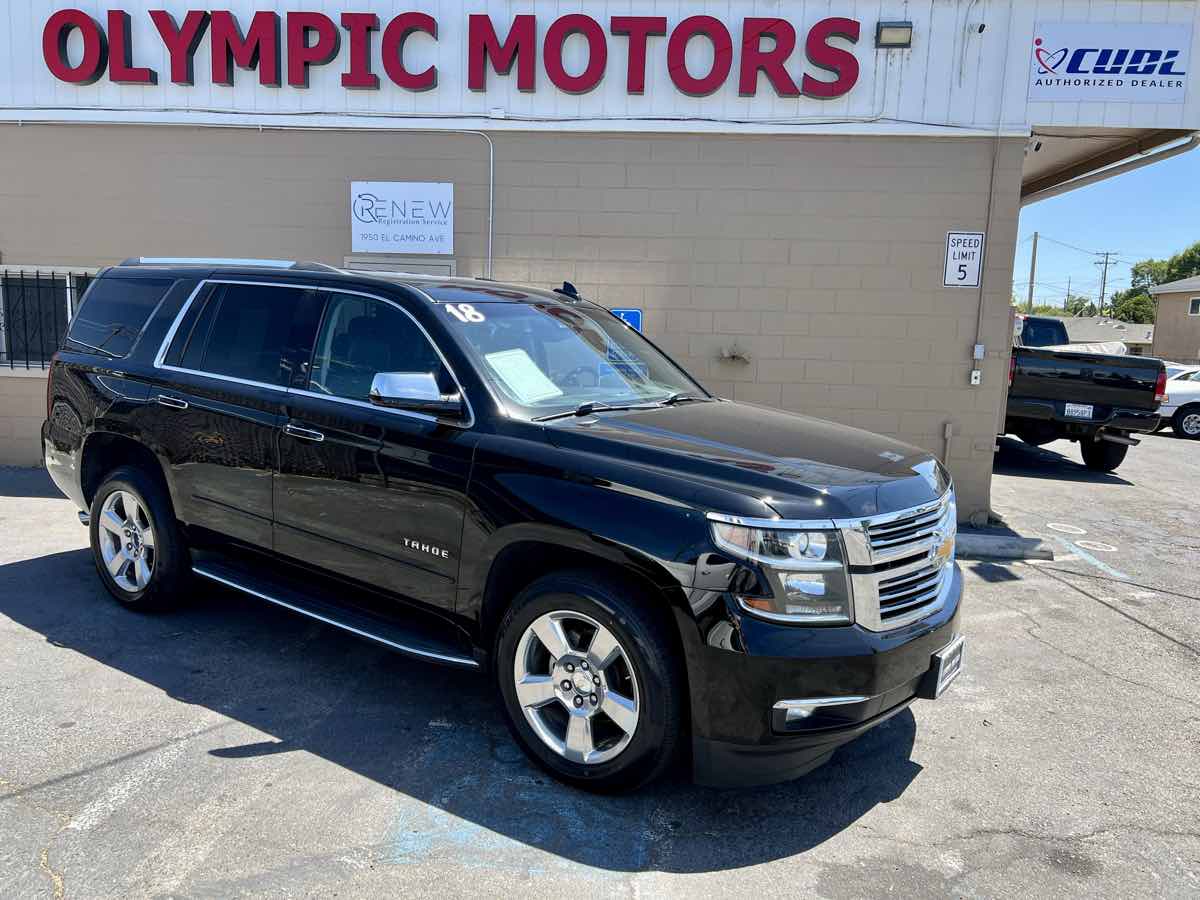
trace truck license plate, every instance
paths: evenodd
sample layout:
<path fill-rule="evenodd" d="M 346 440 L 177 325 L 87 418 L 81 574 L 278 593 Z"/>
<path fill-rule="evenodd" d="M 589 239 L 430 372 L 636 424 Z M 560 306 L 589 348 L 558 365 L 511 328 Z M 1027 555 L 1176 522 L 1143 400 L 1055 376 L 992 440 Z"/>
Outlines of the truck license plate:
<path fill-rule="evenodd" d="M 1065 416 L 1077 418 L 1085 418 L 1089 419 L 1093 417 L 1093 405 L 1085 404 L 1065 403 Z"/>

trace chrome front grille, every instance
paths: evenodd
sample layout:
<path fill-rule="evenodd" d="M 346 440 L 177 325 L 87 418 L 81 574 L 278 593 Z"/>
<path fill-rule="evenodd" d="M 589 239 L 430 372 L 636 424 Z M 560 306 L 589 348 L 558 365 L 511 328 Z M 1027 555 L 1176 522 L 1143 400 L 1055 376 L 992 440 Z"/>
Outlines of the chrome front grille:
<path fill-rule="evenodd" d="M 878 563 L 902 558 L 926 551 L 934 542 L 939 543 L 944 539 L 945 520 L 949 503 L 944 497 L 942 501 L 900 514 L 900 517 L 888 516 L 886 521 L 874 522 L 867 520 L 866 529 L 872 561 Z"/>
<path fill-rule="evenodd" d="M 917 569 L 889 577 L 890 573 L 886 572 L 878 578 L 878 601 L 881 622 L 886 623 L 936 600 L 941 587 L 945 566 L 937 565 L 921 560 Z"/>
<path fill-rule="evenodd" d="M 939 555 L 939 550 L 956 532 L 956 508 L 953 492 L 949 491 L 937 501 L 907 510 L 854 520 L 841 520 L 836 523 L 841 531 L 850 563 L 856 622 L 869 630 L 884 631 L 900 627 L 928 616 L 942 607 L 953 573 L 953 550 L 948 557 Z"/>

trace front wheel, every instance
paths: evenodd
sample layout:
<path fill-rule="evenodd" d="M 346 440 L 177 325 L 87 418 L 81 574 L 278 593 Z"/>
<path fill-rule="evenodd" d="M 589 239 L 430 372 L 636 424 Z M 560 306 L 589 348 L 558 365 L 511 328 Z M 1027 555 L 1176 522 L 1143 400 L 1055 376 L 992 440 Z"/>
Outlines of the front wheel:
<path fill-rule="evenodd" d="M 165 488 L 141 469 L 125 465 L 110 473 L 96 492 L 90 509 L 90 540 L 97 572 L 110 594 L 124 606 L 143 611 L 164 609 L 179 603 L 190 568 L 189 555 Z"/>
<path fill-rule="evenodd" d="M 1081 451 L 1084 463 L 1090 470 L 1101 472 L 1111 472 L 1118 468 L 1124 459 L 1128 451 L 1128 445 L 1116 443 L 1100 439 L 1089 439 L 1085 438 L 1080 441 Z"/>
<path fill-rule="evenodd" d="M 1172 419 L 1172 426 L 1175 433 L 1183 437 L 1194 440 L 1200 439 L 1200 405 L 1190 405 L 1177 410 Z"/>
<path fill-rule="evenodd" d="M 497 639 L 496 673 L 509 727 L 526 754 L 553 776 L 576 787 L 607 793 L 633 790 L 658 777 L 676 756 L 685 717 L 685 686 L 680 658 L 670 637 L 667 610 L 651 607 L 653 600 L 628 583 L 597 571 L 578 570 L 543 576 L 520 593 L 503 619 Z"/>

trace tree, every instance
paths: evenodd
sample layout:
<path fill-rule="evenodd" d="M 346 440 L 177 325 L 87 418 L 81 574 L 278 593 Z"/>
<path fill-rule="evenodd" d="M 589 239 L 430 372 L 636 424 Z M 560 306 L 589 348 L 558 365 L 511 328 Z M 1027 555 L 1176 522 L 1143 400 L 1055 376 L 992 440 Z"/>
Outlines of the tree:
<path fill-rule="evenodd" d="M 1095 316 L 1097 313 L 1096 305 L 1088 297 L 1072 294 L 1067 297 L 1065 304 L 1067 315 L 1074 317 L 1081 316 Z"/>
<path fill-rule="evenodd" d="M 1149 294 L 1132 289 L 1113 295 L 1111 309 L 1113 318 L 1130 323 L 1145 324 L 1152 324 L 1155 320 L 1156 305 L 1154 300 Z"/>
<path fill-rule="evenodd" d="M 1110 309 L 1114 318 L 1132 323 L 1149 324 L 1155 321 L 1156 300 L 1149 294 L 1149 289 L 1154 286 L 1194 276 L 1200 274 L 1200 240 L 1167 259 L 1147 259 L 1134 264 L 1130 271 L 1130 289 L 1116 292 L 1111 297 Z"/>

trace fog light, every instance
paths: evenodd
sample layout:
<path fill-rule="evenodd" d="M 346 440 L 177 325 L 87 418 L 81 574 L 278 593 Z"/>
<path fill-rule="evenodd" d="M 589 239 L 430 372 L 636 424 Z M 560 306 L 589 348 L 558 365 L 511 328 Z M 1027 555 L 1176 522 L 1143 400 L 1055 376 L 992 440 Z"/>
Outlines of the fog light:
<path fill-rule="evenodd" d="M 877 23 L 875 44 L 876 48 L 894 49 L 911 47 L 913 24 L 909 21 L 881 21 Z"/>

